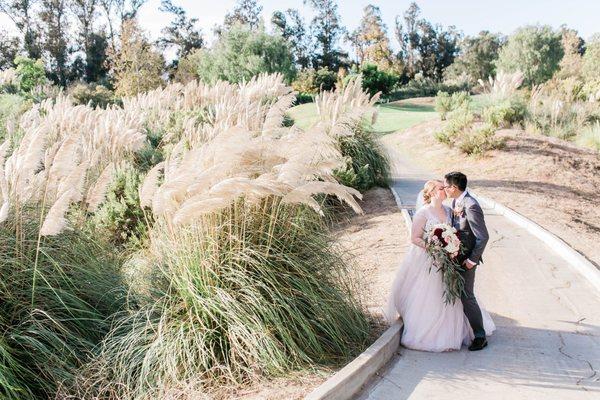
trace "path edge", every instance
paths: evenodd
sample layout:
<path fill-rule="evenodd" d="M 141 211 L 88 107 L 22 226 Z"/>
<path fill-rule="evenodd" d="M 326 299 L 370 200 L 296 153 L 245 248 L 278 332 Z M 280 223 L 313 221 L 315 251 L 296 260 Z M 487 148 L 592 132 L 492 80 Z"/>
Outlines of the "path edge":
<path fill-rule="evenodd" d="M 356 396 L 379 370 L 384 367 L 397 351 L 400 345 L 400 338 L 403 325 L 402 320 L 400 319 L 393 324 L 370 346 L 362 353 L 352 361 L 320 385 L 304 398 L 304 400 L 350 400 Z M 392 193 L 405 221 L 405 224 L 409 233 L 412 225 L 412 219 L 407 209 L 403 206 L 397 193 L 391 185 L 389 188 Z"/>
<path fill-rule="evenodd" d="M 515 224 L 523 228 L 543 242 L 562 258 L 577 272 L 581 275 L 600 293 L 600 270 L 590 261 L 583 255 L 577 251 L 562 239 L 549 231 L 530 219 L 508 207 L 490 198 L 481 195 L 469 188 L 470 193 L 486 207 L 494 210 Z"/>

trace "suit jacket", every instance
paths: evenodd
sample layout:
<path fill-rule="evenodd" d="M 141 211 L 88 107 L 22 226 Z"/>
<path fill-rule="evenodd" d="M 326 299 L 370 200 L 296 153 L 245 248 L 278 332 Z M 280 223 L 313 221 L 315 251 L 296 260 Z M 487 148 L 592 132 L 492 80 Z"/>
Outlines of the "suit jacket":
<path fill-rule="evenodd" d="M 465 260 L 468 259 L 479 265 L 482 260 L 482 255 L 489 239 L 488 231 L 486 226 L 483 212 L 478 202 L 467 193 L 463 199 L 456 205 L 456 199 L 453 203 L 452 225 L 457 231 L 461 242 L 464 246 L 462 257 L 458 256 L 461 263 Z M 456 208 L 461 208 L 462 205 L 462 211 L 459 215 L 455 215 Z"/>

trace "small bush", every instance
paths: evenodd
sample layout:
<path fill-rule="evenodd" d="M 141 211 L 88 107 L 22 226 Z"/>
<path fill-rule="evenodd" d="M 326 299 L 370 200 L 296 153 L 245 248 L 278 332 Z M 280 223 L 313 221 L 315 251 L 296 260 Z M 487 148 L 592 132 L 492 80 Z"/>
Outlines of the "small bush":
<path fill-rule="evenodd" d="M 362 124 L 357 124 L 354 130 L 354 135 L 348 136 L 342 136 L 339 140 L 340 146 L 342 153 L 347 159 L 347 166 L 345 170 L 340 170 L 336 171 L 336 176 L 341 183 L 363 192 L 375 186 L 380 186 L 385 187 L 389 184 L 390 168 L 389 162 L 382 147 L 379 143 L 374 133 L 367 129 Z"/>
<path fill-rule="evenodd" d="M 81 83 L 74 86 L 70 91 L 70 93 L 74 100 L 74 104 L 82 104 L 89 105 L 93 108 L 97 107 L 106 108 L 108 105 L 117 103 L 117 99 L 112 91 L 105 87 L 106 86 L 91 84 L 85 84 Z"/>
<path fill-rule="evenodd" d="M 441 120 L 446 120 L 447 114 L 452 111 L 456 110 L 462 107 L 468 108 L 472 100 L 470 94 L 464 91 L 456 92 L 451 95 L 447 92 L 439 91 L 436 96 L 435 101 L 435 110 L 440 113 Z"/>
<path fill-rule="evenodd" d="M 457 143 L 458 148 L 463 152 L 469 155 L 482 155 L 487 151 L 503 147 L 504 141 L 496 137 L 495 130 L 496 132 L 496 127 L 490 124 L 485 124 L 478 127 L 473 127 L 463 132 Z"/>
<path fill-rule="evenodd" d="M 485 108 L 482 113 L 482 118 L 486 123 L 495 127 L 506 128 L 516 124 L 523 124 L 527 111 L 526 106 L 523 102 L 513 99 L 508 99 Z"/>
<path fill-rule="evenodd" d="M 145 237 L 147 230 L 147 223 L 144 212 L 140 206 L 139 195 L 139 188 L 142 178 L 140 172 L 132 166 L 128 165 L 117 170 L 115 177 L 107 192 L 106 198 L 101 206 L 95 213 L 91 221 L 93 225 L 101 234 L 106 239 L 116 245 L 122 246 L 132 242 L 138 242 Z"/>
<path fill-rule="evenodd" d="M 577 137 L 576 142 L 578 145 L 600 151 L 600 122 L 596 122 L 588 127 Z"/>
<path fill-rule="evenodd" d="M 391 101 L 399 100 L 417 97 L 435 96 L 439 91 L 450 93 L 462 91 L 468 91 L 468 85 L 460 85 L 440 83 L 429 79 L 421 79 L 419 80 L 411 80 L 408 84 L 398 87 L 386 97 Z"/>
<path fill-rule="evenodd" d="M 317 70 L 311 69 L 306 69 L 300 72 L 292 83 L 291 85 L 294 90 L 305 95 L 313 95 L 318 93 L 321 91 L 327 91 L 331 90 L 335 87 L 337 80 L 337 75 L 334 71 L 330 71 L 327 67 L 323 67 Z"/>
<path fill-rule="evenodd" d="M 457 139 L 464 130 L 471 126 L 475 119 L 475 115 L 468 107 L 464 106 L 453 111 L 448 114 L 448 121 L 444 127 L 439 131 L 434 132 L 434 137 L 440 142 L 452 147 Z"/>

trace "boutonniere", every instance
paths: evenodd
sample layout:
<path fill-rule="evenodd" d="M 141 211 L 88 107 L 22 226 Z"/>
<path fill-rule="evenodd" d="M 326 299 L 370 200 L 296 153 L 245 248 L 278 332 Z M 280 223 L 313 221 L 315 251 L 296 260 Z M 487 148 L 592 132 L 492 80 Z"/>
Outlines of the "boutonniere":
<path fill-rule="evenodd" d="M 462 217 L 464 214 L 464 205 L 462 204 L 456 204 L 453 210 L 453 213 L 455 217 Z"/>

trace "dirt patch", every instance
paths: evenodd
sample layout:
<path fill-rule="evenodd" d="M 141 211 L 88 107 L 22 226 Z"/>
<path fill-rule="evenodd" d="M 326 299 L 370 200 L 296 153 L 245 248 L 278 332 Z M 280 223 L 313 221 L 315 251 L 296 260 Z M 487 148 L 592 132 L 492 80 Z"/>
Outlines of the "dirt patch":
<path fill-rule="evenodd" d="M 408 247 L 408 238 L 403 218 L 389 189 L 377 188 L 365 193 L 361 205 L 365 213 L 361 215 L 349 214 L 339 222 L 335 223 L 332 229 L 337 243 L 344 248 L 354 272 L 356 273 L 357 290 L 364 305 L 374 317 L 375 324 L 371 337 L 372 343 L 387 327 L 383 320 L 382 307 L 388 295 L 396 268 Z M 311 371 L 303 371 L 287 377 L 259 383 L 253 386 L 237 392 L 230 397 L 241 400 L 291 400 L 302 399 L 315 388 L 336 372 L 328 369 L 316 369 Z"/>
<path fill-rule="evenodd" d="M 382 139 L 390 147 L 423 168 L 441 174 L 453 170 L 459 170 L 468 175 L 471 187 L 482 194 L 500 202 L 526 216 L 561 238 L 596 264 L 600 266 L 600 247 L 596 244 L 600 231 L 600 209 L 598 205 L 600 185 L 600 154 L 590 150 L 579 148 L 563 140 L 530 134 L 518 129 L 502 130 L 497 133 L 506 139 L 506 146 L 502 149 L 492 151 L 482 157 L 467 156 L 435 141 L 432 133 L 442 125 L 441 121 L 429 121 L 403 132 L 388 135 Z"/>

